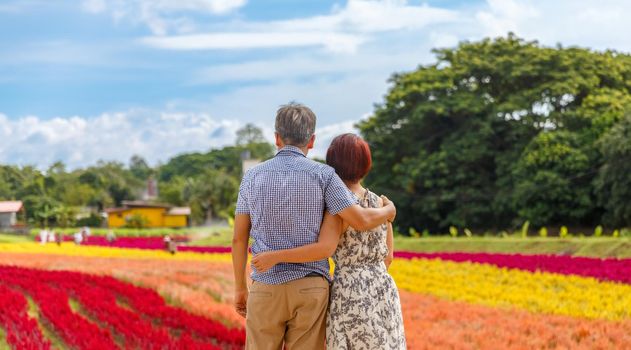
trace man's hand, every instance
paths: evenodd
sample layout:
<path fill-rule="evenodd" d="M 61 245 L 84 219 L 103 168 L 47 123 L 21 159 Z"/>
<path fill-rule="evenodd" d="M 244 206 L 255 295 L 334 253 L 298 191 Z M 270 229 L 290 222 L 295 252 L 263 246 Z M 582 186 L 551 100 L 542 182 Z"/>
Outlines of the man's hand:
<path fill-rule="evenodd" d="M 234 305 L 236 312 L 240 315 L 245 318 L 247 313 L 247 307 L 248 291 L 247 289 L 245 290 L 235 290 L 234 297 Z"/>
<path fill-rule="evenodd" d="M 381 194 L 381 198 L 383 202 L 383 206 L 386 207 L 391 207 L 391 209 L 390 209 L 392 213 L 390 217 L 388 219 L 389 222 L 393 222 L 396 217 L 396 207 L 395 207 L 393 202 L 389 200 L 386 196 L 382 195 Z"/>
<path fill-rule="evenodd" d="M 257 272 L 266 272 L 278 263 L 275 252 L 264 252 L 254 256 L 252 259 L 252 264 Z"/>

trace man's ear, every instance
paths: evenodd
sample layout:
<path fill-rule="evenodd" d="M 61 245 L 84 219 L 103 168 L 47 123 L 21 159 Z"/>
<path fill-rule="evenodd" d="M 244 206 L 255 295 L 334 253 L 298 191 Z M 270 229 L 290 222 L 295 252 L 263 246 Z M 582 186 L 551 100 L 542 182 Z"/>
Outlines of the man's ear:
<path fill-rule="evenodd" d="M 275 134 L 275 144 L 276 146 L 279 150 L 284 147 L 284 144 L 281 137 L 280 136 L 276 131 Z"/>
<path fill-rule="evenodd" d="M 316 134 L 312 135 L 307 145 L 307 149 L 313 149 L 315 141 L 315 135 Z"/>

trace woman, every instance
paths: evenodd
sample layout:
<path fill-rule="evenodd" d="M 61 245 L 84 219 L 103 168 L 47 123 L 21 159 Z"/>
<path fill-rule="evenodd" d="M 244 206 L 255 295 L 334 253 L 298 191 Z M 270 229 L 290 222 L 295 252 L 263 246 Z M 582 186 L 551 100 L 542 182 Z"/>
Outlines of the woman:
<path fill-rule="evenodd" d="M 391 223 L 387 223 L 368 231 L 357 231 L 337 216 L 332 216 L 327 212 L 324 217 L 319 239 L 317 243 L 293 249 L 265 252 L 254 257 L 252 263 L 257 270 L 264 271 L 279 263 L 301 263 L 321 260 L 332 255 L 336 266 L 334 280 L 331 286 L 326 335 L 327 349 L 406 349 L 406 344 L 399 297 L 395 283 L 387 271 L 393 255 Z M 371 166 L 371 155 L 369 145 L 355 134 L 342 134 L 333 140 L 327 152 L 326 160 L 355 195 L 363 207 L 380 207 L 384 204 L 381 198 L 363 187 L 360 182 L 367 174 Z"/>

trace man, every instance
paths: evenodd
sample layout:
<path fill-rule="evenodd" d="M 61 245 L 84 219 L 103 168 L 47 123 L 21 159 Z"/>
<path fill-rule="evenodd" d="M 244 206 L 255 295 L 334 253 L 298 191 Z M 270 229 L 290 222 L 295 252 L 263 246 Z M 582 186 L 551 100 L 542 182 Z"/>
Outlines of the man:
<path fill-rule="evenodd" d="M 257 166 L 246 173 L 241 183 L 235 216 L 234 233 L 232 248 L 235 283 L 235 308 L 246 320 L 246 349 L 280 349 L 285 345 L 287 349 L 323 349 L 325 340 L 325 321 L 329 296 L 329 265 L 327 260 L 302 264 L 278 264 L 265 273 L 260 273 L 254 270 L 251 275 L 253 282 L 249 293 L 245 273 L 250 233 L 253 239 L 252 253 L 292 248 L 317 242 L 324 210 L 341 217 L 352 226 L 361 230 L 370 229 L 394 218 L 396 210 L 392 202 L 380 209 L 365 209 L 358 205 L 356 199 L 331 167 L 308 159 L 306 155 L 314 146 L 316 117 L 310 109 L 302 105 L 293 103 L 281 107 L 277 113 L 275 127 L 276 146 L 279 150 L 275 157 Z"/>

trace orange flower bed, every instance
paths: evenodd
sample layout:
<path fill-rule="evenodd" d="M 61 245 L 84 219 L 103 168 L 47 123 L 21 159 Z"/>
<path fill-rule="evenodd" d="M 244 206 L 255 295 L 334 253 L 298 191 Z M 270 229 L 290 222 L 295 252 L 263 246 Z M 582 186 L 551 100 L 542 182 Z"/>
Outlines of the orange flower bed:
<path fill-rule="evenodd" d="M 538 314 L 520 310 L 509 310 L 440 299 L 434 296 L 423 295 L 405 291 L 400 291 L 407 341 L 410 349 L 631 349 L 631 321 L 618 322 L 614 321 L 581 319 L 568 316 Z"/>

